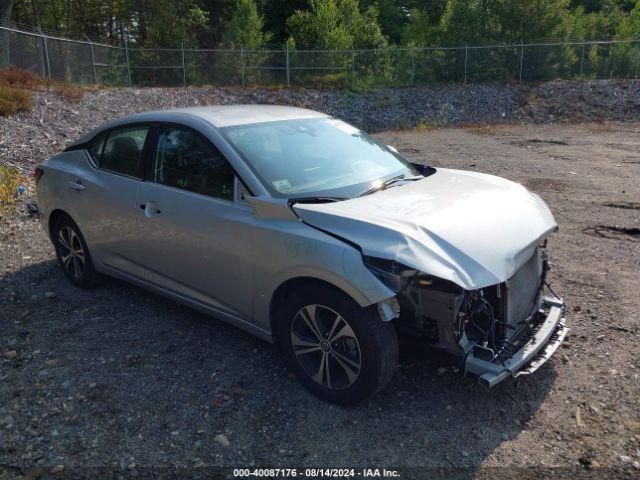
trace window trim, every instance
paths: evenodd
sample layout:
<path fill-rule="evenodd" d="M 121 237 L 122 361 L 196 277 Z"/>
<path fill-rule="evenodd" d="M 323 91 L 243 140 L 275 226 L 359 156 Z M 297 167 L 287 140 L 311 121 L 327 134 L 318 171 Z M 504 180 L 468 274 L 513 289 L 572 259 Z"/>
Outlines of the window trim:
<path fill-rule="evenodd" d="M 197 129 L 179 122 L 169 121 L 161 121 L 145 120 L 147 121 L 132 122 L 118 125 L 100 130 L 88 140 L 80 144 L 69 146 L 62 152 L 67 152 L 80 150 L 84 150 L 92 167 L 99 171 L 143 182 L 148 181 L 155 183 L 151 177 L 151 173 L 153 169 L 153 156 L 157 144 L 159 129 L 163 126 L 173 126 L 194 131 L 205 139 L 204 140 L 218 150 L 221 155 L 227 162 L 233 171 L 236 177 L 246 191 L 249 196 L 256 196 L 234 166 L 214 141 Z M 146 126 L 149 128 L 143 149 L 142 160 L 143 165 L 142 170 L 142 178 L 135 177 L 103 168 L 96 164 L 88 149 L 90 144 L 102 135 L 106 135 L 102 150 L 103 150 L 109 135 L 112 131 L 137 126 Z M 212 199 L 218 199 L 225 202 L 229 202 L 244 205 L 244 202 L 236 202 L 235 187 L 234 184 L 234 199 L 230 201 L 192 192 L 188 192 L 190 193 Z M 168 188 L 173 188 L 187 193 L 187 190 L 171 187 L 166 185 L 158 184 Z M 226 137 L 220 132 L 223 140 L 228 143 Z M 235 148 L 231 144 L 231 148 L 235 151 Z"/>
<path fill-rule="evenodd" d="M 144 181 L 145 169 L 150 142 L 152 138 L 154 123 L 148 122 L 134 122 L 116 126 L 100 131 L 85 143 L 69 147 L 63 151 L 84 150 L 90 161 L 92 167 L 100 171 L 130 179 L 140 181 Z M 115 131 L 124 130 L 136 127 L 147 127 L 147 133 L 143 147 L 139 170 L 139 176 L 133 176 L 107 169 L 98 165 L 89 151 L 89 146 L 100 137 L 104 135 L 104 139 L 100 154 L 103 153 L 110 135 Z"/>
<path fill-rule="evenodd" d="M 147 181 L 156 185 L 163 187 L 217 201 L 224 202 L 225 204 L 242 205 L 243 203 L 237 201 L 237 196 L 236 179 L 240 182 L 245 190 L 252 196 L 254 195 L 227 157 L 216 144 L 204 134 L 195 128 L 178 122 L 161 121 L 152 122 L 153 140 L 150 144 L 150 147 L 145 158 L 145 164 L 143 181 Z M 203 139 L 208 144 L 215 149 L 226 162 L 233 172 L 235 178 L 232 184 L 233 191 L 230 199 L 226 199 L 218 197 L 195 192 L 185 189 L 163 184 L 155 181 L 152 175 L 154 167 L 154 159 L 160 132 L 163 127 L 171 127 L 179 129 L 192 131 Z"/>

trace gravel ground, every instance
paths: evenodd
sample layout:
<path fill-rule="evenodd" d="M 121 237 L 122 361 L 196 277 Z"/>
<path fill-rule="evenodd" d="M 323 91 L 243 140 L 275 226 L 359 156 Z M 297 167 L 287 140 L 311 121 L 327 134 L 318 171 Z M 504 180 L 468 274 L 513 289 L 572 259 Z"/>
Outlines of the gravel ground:
<path fill-rule="evenodd" d="M 257 466 L 413 467 L 406 476 L 446 475 L 453 467 L 464 467 L 455 478 L 566 476 L 640 477 L 640 363 L 638 359 L 640 260 L 640 183 L 640 123 L 603 122 L 582 124 L 515 125 L 385 132 L 378 136 L 417 162 L 493 173 L 521 182 L 548 201 L 561 228 L 551 241 L 552 286 L 568 303 L 569 338 L 563 348 L 534 375 L 485 389 L 435 355 L 408 348 L 392 384 L 367 404 L 351 408 L 332 407 L 307 394 L 287 370 L 274 348 L 240 331 L 160 297 L 115 280 L 89 292 L 71 288 L 55 265 L 53 251 L 37 220 L 25 211 L 31 189 L 0 216 L 0 480 L 27 473 L 30 477 L 67 475 L 154 476 L 164 474 L 192 478 L 221 466 Z M 226 103 L 230 96 L 203 90 L 192 91 L 194 100 L 177 88 L 160 100 L 157 90 L 96 91 L 79 104 L 67 105 L 54 97 L 40 97 L 36 112 L 0 120 L 0 161 L 28 170 L 90 126 L 147 104 L 147 108 L 208 101 L 216 94 Z M 634 101 L 630 93 L 612 112 L 613 119 Z M 276 90 L 254 100 L 269 101 L 282 93 Z M 628 92 L 639 87 L 621 83 L 616 87 Z"/>

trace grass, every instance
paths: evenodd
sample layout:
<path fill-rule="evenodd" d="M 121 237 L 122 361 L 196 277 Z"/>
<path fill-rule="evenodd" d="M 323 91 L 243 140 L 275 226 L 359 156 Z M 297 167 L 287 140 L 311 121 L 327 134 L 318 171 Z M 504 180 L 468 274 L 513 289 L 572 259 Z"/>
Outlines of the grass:
<path fill-rule="evenodd" d="M 416 127 L 417 130 L 422 131 L 433 131 L 437 130 L 437 126 L 436 123 L 425 118 L 422 118 Z"/>
<path fill-rule="evenodd" d="M 8 116 L 21 111 L 27 111 L 31 109 L 33 104 L 33 96 L 31 91 L 38 88 L 40 81 L 39 77 L 34 73 L 28 70 L 24 70 L 12 67 L 0 69 L 0 116 Z"/>
<path fill-rule="evenodd" d="M 9 87 L 0 85 L 0 116 L 8 116 L 21 111 L 27 111 L 31 109 L 33 105 L 33 99 L 32 92 L 24 89 Z"/>
<path fill-rule="evenodd" d="M 13 203 L 18 187 L 23 183 L 24 179 L 21 177 L 17 168 L 0 165 L 0 207 L 11 204 Z"/>
<path fill-rule="evenodd" d="M 76 103 L 80 101 L 84 96 L 84 89 L 76 85 L 65 83 L 61 83 L 57 82 L 53 84 L 53 91 L 60 96 L 66 98 L 69 102 Z"/>
<path fill-rule="evenodd" d="M 1 86 L 32 90 L 36 90 L 40 84 L 40 79 L 34 72 L 13 67 L 7 67 L 0 69 L 0 86 Z"/>
<path fill-rule="evenodd" d="M 47 92 L 52 91 L 57 95 L 73 103 L 79 102 L 84 97 L 85 89 L 76 85 L 41 78 L 31 71 L 16 68 L 12 66 L 0 69 L 0 116 L 8 116 L 18 112 L 31 110 L 33 103 L 33 92 L 38 91 L 44 88 Z"/>

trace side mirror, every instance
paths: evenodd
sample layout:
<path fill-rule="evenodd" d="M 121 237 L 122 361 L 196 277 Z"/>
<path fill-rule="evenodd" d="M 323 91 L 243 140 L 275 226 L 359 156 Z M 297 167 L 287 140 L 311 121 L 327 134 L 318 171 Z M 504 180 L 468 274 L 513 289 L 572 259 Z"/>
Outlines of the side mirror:
<path fill-rule="evenodd" d="M 422 164 L 414 163 L 413 162 L 409 164 L 414 168 L 422 175 L 426 177 L 431 175 L 435 173 L 436 169 L 430 166 Z"/>

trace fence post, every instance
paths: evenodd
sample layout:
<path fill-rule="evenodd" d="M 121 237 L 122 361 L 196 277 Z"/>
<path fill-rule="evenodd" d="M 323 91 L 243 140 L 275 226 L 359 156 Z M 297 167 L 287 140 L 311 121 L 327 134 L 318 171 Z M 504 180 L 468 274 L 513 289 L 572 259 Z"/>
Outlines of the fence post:
<path fill-rule="evenodd" d="M 411 58 L 412 62 L 411 67 L 411 82 L 412 86 L 415 86 L 415 48 L 411 48 Z"/>
<path fill-rule="evenodd" d="M 586 43 L 584 39 L 583 38 L 583 43 L 581 52 L 580 71 L 579 76 L 582 77 L 583 75 L 584 59 L 585 55 L 585 51 Z"/>
<path fill-rule="evenodd" d="M 42 78 L 46 78 L 46 60 L 44 50 L 44 38 L 40 37 L 38 46 L 38 50 L 40 59 L 40 74 Z M 6 47 L 7 57 L 7 66 L 11 64 L 10 58 L 9 47 L 8 36 L 7 39 L 7 43 Z"/>
<path fill-rule="evenodd" d="M 130 62 L 127 38 L 125 36 L 125 54 L 127 66 L 127 69 L 128 83 L 130 87 L 132 84 L 131 73 Z"/>
<path fill-rule="evenodd" d="M 47 69 L 47 74 L 48 78 L 51 78 L 50 57 L 49 59 L 49 56 L 47 38 L 43 33 L 40 28 L 38 28 L 43 40 L 45 56 Z"/>
<path fill-rule="evenodd" d="M 181 57 L 182 61 L 183 79 L 183 85 L 186 89 L 187 84 L 186 75 L 185 52 L 184 51 L 184 43 L 181 43 Z"/>
<path fill-rule="evenodd" d="M 96 66 L 95 57 L 94 46 L 90 39 L 87 35 L 84 35 L 85 39 L 89 42 L 91 54 L 92 67 L 93 81 L 94 84 L 97 84 L 97 77 Z"/>
<path fill-rule="evenodd" d="M 521 48 L 520 55 L 519 76 L 519 81 L 521 84 L 522 80 L 523 68 L 524 48 L 524 44 L 522 39 L 520 44 Z"/>
<path fill-rule="evenodd" d="M 465 42 L 465 53 L 464 72 L 464 82 L 466 85 L 467 81 L 467 71 L 468 53 L 468 46 Z"/>
<path fill-rule="evenodd" d="M 637 55 L 635 73 L 634 77 L 637 81 L 638 77 L 638 72 L 640 65 L 640 43 L 639 41 L 636 45 L 637 51 Z"/>
<path fill-rule="evenodd" d="M 285 44 L 286 64 L 286 83 L 289 88 L 290 85 L 290 57 L 289 44 L 288 40 Z"/>
<path fill-rule="evenodd" d="M 355 89 L 356 72 L 355 69 L 355 50 L 352 50 L 352 88 Z"/>
<path fill-rule="evenodd" d="M 240 52 L 241 72 L 241 84 L 244 88 L 245 84 L 245 79 L 244 50 L 243 46 L 241 46 L 240 48 Z"/>
<path fill-rule="evenodd" d="M 1 37 L 4 41 L 3 43 L 5 44 L 0 51 L 0 68 L 5 66 L 9 66 L 11 64 L 10 51 L 9 36 L 9 32 L 0 27 L 0 31 Z M 5 56 L 6 51 L 6 65 L 4 65 L 3 60 Z M 44 77 L 44 67 L 42 76 Z"/>

